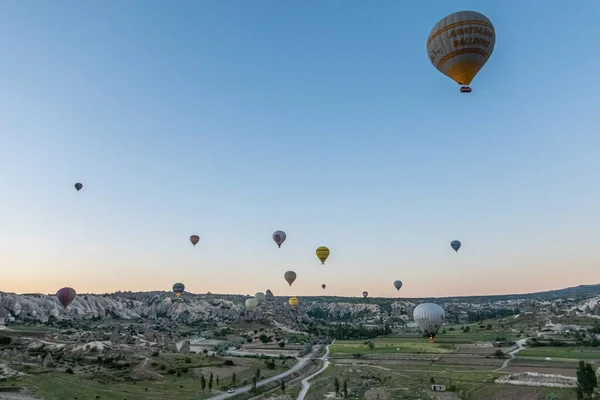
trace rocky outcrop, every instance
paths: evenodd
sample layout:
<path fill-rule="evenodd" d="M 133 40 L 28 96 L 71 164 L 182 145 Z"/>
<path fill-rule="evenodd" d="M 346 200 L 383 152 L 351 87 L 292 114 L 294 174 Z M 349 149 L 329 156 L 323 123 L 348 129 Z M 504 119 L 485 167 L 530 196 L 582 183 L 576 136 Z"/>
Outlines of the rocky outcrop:
<path fill-rule="evenodd" d="M 185 354 L 190 353 L 190 341 L 186 340 L 187 341 L 184 341 L 180 349 L 180 353 L 184 353 Z"/>
<path fill-rule="evenodd" d="M 43 360 L 42 364 L 44 367 L 51 368 L 55 367 L 56 365 L 52 357 L 51 353 L 47 353 Z"/>

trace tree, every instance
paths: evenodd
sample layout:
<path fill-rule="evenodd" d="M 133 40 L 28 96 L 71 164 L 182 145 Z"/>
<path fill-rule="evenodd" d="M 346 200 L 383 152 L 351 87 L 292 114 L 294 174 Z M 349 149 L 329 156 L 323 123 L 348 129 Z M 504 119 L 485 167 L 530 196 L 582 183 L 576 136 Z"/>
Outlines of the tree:
<path fill-rule="evenodd" d="M 281 379 L 280 386 L 282 393 L 285 393 L 285 382 L 286 381 L 282 380 Z"/>
<path fill-rule="evenodd" d="M 495 349 L 494 356 L 498 358 L 503 358 L 504 356 L 504 352 L 503 354 L 502 350 L 498 349 L 496 351 Z"/>
<path fill-rule="evenodd" d="M 268 336 L 264 334 L 262 334 L 259 336 L 259 340 L 264 344 L 271 342 L 272 340 L 271 336 Z"/>
<path fill-rule="evenodd" d="M 206 387 L 206 380 L 204 376 L 205 375 L 201 375 L 201 386 L 202 392 L 204 392 Z"/>
<path fill-rule="evenodd" d="M 431 377 L 430 380 L 430 384 L 435 384 L 435 380 L 434 377 Z"/>
<path fill-rule="evenodd" d="M 220 383 L 219 382 L 219 375 L 216 375 L 216 383 L 218 387 Z"/>
<path fill-rule="evenodd" d="M 234 372 L 232 375 L 232 386 L 235 386 L 236 384 L 236 375 Z"/>
<path fill-rule="evenodd" d="M 254 393 L 255 391 L 256 393 L 257 387 L 257 379 L 255 375 L 252 379 L 252 385 L 250 391 Z"/>
<path fill-rule="evenodd" d="M 336 396 L 339 394 L 340 390 L 340 385 L 339 381 L 337 377 L 335 377 L 334 382 L 334 388 Z"/>
<path fill-rule="evenodd" d="M 368 346 L 370 350 L 373 350 L 375 348 L 375 344 L 371 341 L 369 341 Z"/>
<path fill-rule="evenodd" d="M 209 392 L 211 392 L 213 384 L 213 374 L 211 371 L 209 378 L 208 386 Z"/>
<path fill-rule="evenodd" d="M 597 384 L 597 378 L 593 369 L 591 365 L 581 360 L 578 367 L 577 372 L 577 378 L 578 384 L 577 389 L 578 397 L 580 394 L 584 397 L 581 398 L 591 398 L 592 395 Z"/>
<path fill-rule="evenodd" d="M 348 395 L 348 391 L 347 382 L 348 381 L 344 380 L 343 385 L 344 398 L 346 398 Z"/>
<path fill-rule="evenodd" d="M 465 333 L 469 333 L 471 329 L 470 326 L 467 326 L 465 327 L 463 332 Z"/>
<path fill-rule="evenodd" d="M 257 381 L 259 380 L 261 375 L 261 371 L 260 368 L 257 368 L 255 375 L 255 377 Z"/>
<path fill-rule="evenodd" d="M 285 346 L 285 342 L 281 341 L 278 343 L 278 344 L 280 348 L 284 348 Z"/>

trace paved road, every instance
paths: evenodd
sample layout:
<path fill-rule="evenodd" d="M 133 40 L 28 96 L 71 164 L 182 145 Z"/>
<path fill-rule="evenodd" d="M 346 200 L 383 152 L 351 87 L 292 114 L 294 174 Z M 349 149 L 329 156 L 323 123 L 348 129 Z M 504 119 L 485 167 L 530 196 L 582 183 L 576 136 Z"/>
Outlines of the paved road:
<path fill-rule="evenodd" d="M 303 400 L 308 392 L 310 385 L 309 380 L 323 372 L 330 364 L 327 358 L 329 354 L 329 345 L 326 346 L 326 351 L 325 355 L 320 359 L 324 361 L 323 367 L 316 372 L 306 378 L 302 380 L 302 389 L 298 396 L 296 400 Z M 332 345 L 334 341 L 333 340 Z"/>
<path fill-rule="evenodd" d="M 310 359 L 315 357 L 323 346 L 317 345 L 310 354 L 302 358 L 298 358 L 298 362 L 294 366 L 288 370 L 275 376 L 259 381 L 256 386 L 259 387 L 286 377 L 301 369 Z M 251 385 L 247 385 L 242 387 L 236 388 L 234 393 L 223 393 L 216 396 L 211 397 L 207 400 L 221 400 L 233 397 L 241 393 L 249 392 L 251 388 Z"/>

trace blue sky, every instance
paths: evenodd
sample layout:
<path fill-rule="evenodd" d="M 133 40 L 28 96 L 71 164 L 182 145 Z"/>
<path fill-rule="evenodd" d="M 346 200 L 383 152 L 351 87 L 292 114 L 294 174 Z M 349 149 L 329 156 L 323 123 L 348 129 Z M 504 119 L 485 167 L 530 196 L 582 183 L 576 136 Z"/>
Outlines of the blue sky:
<path fill-rule="evenodd" d="M 524 292 L 597 282 L 597 242 L 600 232 L 600 194 L 598 45 L 600 4 L 592 0 L 568 3 L 473 1 L 374 2 L 322 1 L 49 1 L 3 2 L 0 11 L 0 265 L 4 266 L 0 291 L 51 293 L 68 284 L 81 292 L 170 289 L 173 282 L 182 281 L 191 292 L 252 293 L 270 288 L 277 295 L 319 294 L 321 282 L 329 285 L 325 294 L 396 296 L 392 281 L 403 279 L 402 295 L 407 297 Z M 498 36 L 492 57 L 472 83 L 473 93 L 461 96 L 457 85 L 430 65 L 424 45 L 432 25 L 449 13 L 470 9 L 488 15 Z M 323 268 L 313 251 L 324 244 L 333 252 Z M 279 250 L 270 238 L 277 228 L 286 231 L 289 239 Z M 291 289 L 282 278 L 288 268 L 299 274 Z M 448 246 L 453 238 L 464 242 L 458 255 Z M 192 249 L 187 237 L 200 234 L 201 244 Z M 85 188 L 77 194 L 72 185 L 80 180 Z"/>

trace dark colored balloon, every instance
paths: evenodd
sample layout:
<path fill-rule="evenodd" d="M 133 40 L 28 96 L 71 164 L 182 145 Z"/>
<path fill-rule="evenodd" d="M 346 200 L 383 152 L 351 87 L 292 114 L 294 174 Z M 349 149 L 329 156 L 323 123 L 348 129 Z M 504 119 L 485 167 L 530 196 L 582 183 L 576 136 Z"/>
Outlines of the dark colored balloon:
<path fill-rule="evenodd" d="M 65 287 L 57 291 L 56 296 L 61 305 L 66 308 L 75 298 L 76 296 L 76 292 L 73 288 L 67 287 Z"/>
<path fill-rule="evenodd" d="M 76 183 L 74 186 L 77 191 L 80 191 L 82 189 L 83 185 L 80 183 Z"/>
<path fill-rule="evenodd" d="M 176 293 L 183 293 L 185 289 L 185 285 L 181 283 L 175 283 L 173 286 L 173 291 Z"/>
<path fill-rule="evenodd" d="M 461 245 L 462 245 L 460 241 L 456 240 L 453 240 L 450 245 L 455 251 L 456 252 L 460 249 Z"/>
<path fill-rule="evenodd" d="M 322 284 L 322 289 L 325 289 L 326 288 L 326 284 Z"/>

